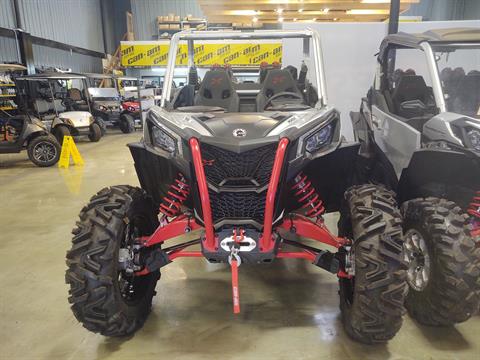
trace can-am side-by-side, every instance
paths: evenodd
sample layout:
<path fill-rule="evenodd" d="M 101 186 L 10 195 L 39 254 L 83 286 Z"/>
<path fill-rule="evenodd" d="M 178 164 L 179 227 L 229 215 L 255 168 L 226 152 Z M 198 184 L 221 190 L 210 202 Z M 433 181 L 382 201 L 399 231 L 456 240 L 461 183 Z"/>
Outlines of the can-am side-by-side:
<path fill-rule="evenodd" d="M 189 31 L 178 33 L 172 37 L 160 107 L 152 108 L 146 120 L 141 142 L 129 144 L 141 188 L 124 185 L 112 186 L 100 190 L 81 211 L 67 258 L 66 282 L 70 285 L 69 298 L 74 315 L 87 329 L 108 336 L 121 336 L 131 334 L 141 327 L 147 318 L 162 268 L 179 258 L 202 258 L 214 263 L 228 263 L 231 269 L 234 313 L 240 312 L 238 275 L 239 267 L 254 263 L 268 264 L 279 259 L 303 259 L 337 276 L 339 281 L 342 321 L 350 337 L 365 343 L 385 342 L 392 338 L 401 327 L 407 289 L 401 218 L 394 193 L 381 186 L 355 183 L 352 164 L 358 155 L 358 144 L 344 144 L 340 135 L 340 120 L 338 112 L 327 104 L 320 40 L 316 31 L 201 32 Z M 250 64 L 240 64 L 241 57 L 233 53 L 228 67 L 210 66 L 194 62 L 193 53 L 201 44 L 212 42 L 225 42 L 225 51 L 231 51 L 230 44 L 238 44 L 243 54 L 258 53 Z M 296 51 L 303 46 L 304 61 L 297 64 L 264 63 L 266 55 L 278 52 L 278 47 L 262 52 L 262 45 L 283 42 L 283 52 Z M 188 83 L 174 92 L 172 86 L 180 40 L 188 44 Z M 324 225 L 323 214 L 340 210 L 339 235 L 333 233 Z M 246 69 L 251 73 L 257 68 L 257 81 L 242 82 L 236 75 Z M 172 244 L 171 239 L 187 233 L 198 234 L 195 240 Z M 328 246 L 329 250 L 305 244 L 301 238 L 308 238 Z"/>
<path fill-rule="evenodd" d="M 480 151 L 480 29 L 459 28 L 434 30 L 419 34 L 401 33 L 387 36 L 380 46 L 375 82 L 362 103 L 360 113 L 352 113 L 356 138 L 361 144 L 361 158 L 358 162 L 362 180 L 385 185 L 397 193 L 401 203 L 404 217 L 405 253 L 409 265 L 407 279 L 410 286 L 406 306 L 412 316 L 423 324 L 445 326 L 465 321 L 478 311 L 480 300 Z"/>

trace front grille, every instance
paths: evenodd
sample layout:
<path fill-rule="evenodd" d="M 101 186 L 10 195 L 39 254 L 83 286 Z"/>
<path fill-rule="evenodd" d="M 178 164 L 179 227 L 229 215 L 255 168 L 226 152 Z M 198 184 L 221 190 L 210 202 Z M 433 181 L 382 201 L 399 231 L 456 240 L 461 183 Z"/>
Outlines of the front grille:
<path fill-rule="evenodd" d="M 251 150 L 239 153 L 229 151 L 207 144 L 201 144 L 202 155 L 205 165 L 205 172 L 207 179 L 212 185 L 219 186 L 264 186 L 268 184 L 274 160 L 277 144 L 271 144 Z"/>
<path fill-rule="evenodd" d="M 216 147 L 212 145 L 202 144 L 201 149 L 204 162 L 204 169 L 208 183 L 220 191 L 209 190 L 213 221 L 217 222 L 223 219 L 250 219 L 263 224 L 267 186 L 269 182 L 275 156 L 277 144 L 271 144 L 240 153 L 233 152 Z"/>
<path fill-rule="evenodd" d="M 254 220 L 259 223 L 263 223 L 265 207 L 266 190 L 260 193 L 252 192 L 225 192 L 217 193 L 213 190 L 209 190 L 213 221 L 216 222 L 222 219 L 228 218 L 243 219 L 249 219 Z"/>

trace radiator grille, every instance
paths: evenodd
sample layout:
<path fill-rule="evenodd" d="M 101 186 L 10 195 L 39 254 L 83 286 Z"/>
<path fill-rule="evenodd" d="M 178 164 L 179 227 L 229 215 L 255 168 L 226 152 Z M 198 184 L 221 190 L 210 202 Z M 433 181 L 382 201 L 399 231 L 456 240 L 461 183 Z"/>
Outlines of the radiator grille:
<path fill-rule="evenodd" d="M 267 188 L 269 182 L 275 156 L 277 144 L 271 144 L 241 153 L 236 153 L 203 143 L 201 146 L 204 169 L 208 183 L 223 191 L 217 192 L 209 188 L 209 191 L 213 221 L 217 222 L 223 219 L 250 219 L 263 224 Z M 247 191 L 228 191 L 237 190 L 240 188 Z M 255 191 L 264 188 L 261 192 Z"/>

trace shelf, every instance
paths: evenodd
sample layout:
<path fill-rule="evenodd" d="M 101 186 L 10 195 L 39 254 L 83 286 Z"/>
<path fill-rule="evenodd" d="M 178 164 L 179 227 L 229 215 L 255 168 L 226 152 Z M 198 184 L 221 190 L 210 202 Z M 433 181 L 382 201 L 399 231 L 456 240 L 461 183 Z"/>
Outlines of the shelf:
<path fill-rule="evenodd" d="M 15 87 L 15 84 L 11 83 L 13 84 L 0 84 L 0 87 Z"/>
<path fill-rule="evenodd" d="M 0 97 L 8 98 L 11 97 L 16 97 L 16 94 L 0 94 Z"/>
<path fill-rule="evenodd" d="M 13 110 L 17 110 L 17 108 L 15 107 L 0 107 L 0 110 L 6 111 Z"/>

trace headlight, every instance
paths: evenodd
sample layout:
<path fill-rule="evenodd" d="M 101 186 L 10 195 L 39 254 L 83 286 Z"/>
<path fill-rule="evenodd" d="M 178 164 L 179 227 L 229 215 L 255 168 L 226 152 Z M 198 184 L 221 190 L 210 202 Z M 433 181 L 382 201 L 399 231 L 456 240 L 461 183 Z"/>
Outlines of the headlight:
<path fill-rule="evenodd" d="M 90 125 L 94 123 L 94 119 L 93 116 L 90 116 L 89 119 L 89 123 Z"/>
<path fill-rule="evenodd" d="M 468 131 L 467 135 L 470 142 L 472 146 L 475 150 L 480 151 L 480 131 L 475 129 Z"/>
<path fill-rule="evenodd" d="M 168 152 L 172 153 L 174 152 L 176 147 L 175 144 L 175 140 L 162 129 L 154 125 L 151 128 L 151 135 L 153 144 Z"/>
<path fill-rule="evenodd" d="M 334 127 L 333 121 L 307 138 L 305 142 L 305 148 L 309 153 L 313 153 L 317 151 L 324 146 L 330 143 L 332 138 Z"/>
<path fill-rule="evenodd" d="M 106 107 L 103 105 L 99 105 L 98 109 L 101 111 L 107 111 L 108 110 L 107 107 Z"/>

